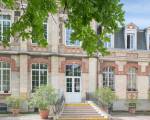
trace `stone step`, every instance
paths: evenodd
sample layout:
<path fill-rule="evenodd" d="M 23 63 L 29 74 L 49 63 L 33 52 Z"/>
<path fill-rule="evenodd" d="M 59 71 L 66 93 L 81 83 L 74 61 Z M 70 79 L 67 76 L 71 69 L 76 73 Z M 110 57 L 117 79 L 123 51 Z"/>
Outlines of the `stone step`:
<path fill-rule="evenodd" d="M 65 104 L 64 109 L 59 118 L 59 120 L 108 120 L 106 119 L 102 116 L 94 109 L 92 105 L 85 103 L 81 103 L 77 104 Z"/>
<path fill-rule="evenodd" d="M 90 116 L 88 117 L 84 118 L 86 117 L 75 117 L 77 118 L 71 117 L 61 117 L 57 120 L 109 120 L 107 118 L 101 117 L 93 117 L 95 116 L 91 117 Z"/>
<path fill-rule="evenodd" d="M 63 111 L 63 113 L 89 113 L 87 114 L 94 113 L 98 113 L 95 111 L 65 111 L 67 110 Z"/>
<path fill-rule="evenodd" d="M 80 107 L 81 105 L 81 107 L 85 106 L 85 107 L 90 105 L 87 103 L 76 103 L 74 104 L 66 104 L 63 106 L 67 107 L 65 106 L 70 106 L 77 107 L 75 106 Z"/>
<path fill-rule="evenodd" d="M 67 116 L 71 115 L 74 116 L 72 115 L 77 116 L 75 115 L 82 116 L 80 115 L 85 116 L 90 116 L 97 115 L 101 116 L 97 113 L 63 113 L 60 115 L 64 116 L 65 115 L 69 115 Z"/>

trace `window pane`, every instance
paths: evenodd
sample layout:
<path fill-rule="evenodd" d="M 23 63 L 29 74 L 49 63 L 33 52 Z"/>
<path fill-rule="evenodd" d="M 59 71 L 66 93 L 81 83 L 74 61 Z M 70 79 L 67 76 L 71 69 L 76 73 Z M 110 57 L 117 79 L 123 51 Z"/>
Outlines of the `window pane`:
<path fill-rule="evenodd" d="M 105 69 L 104 67 L 103 74 L 103 87 L 110 87 L 113 91 L 115 87 L 114 86 L 114 71 L 112 67 L 106 67 Z"/>
<path fill-rule="evenodd" d="M 0 62 L 0 91 L 4 91 L 2 92 L 6 91 L 10 91 L 10 65 L 9 64 L 4 62 Z"/>
<path fill-rule="evenodd" d="M 80 79 L 79 78 L 75 78 L 74 85 L 74 92 L 80 92 Z"/>
<path fill-rule="evenodd" d="M 81 72 L 80 65 L 74 65 L 74 76 L 81 76 Z"/>
<path fill-rule="evenodd" d="M 73 44 L 71 41 L 71 33 L 74 31 L 71 29 L 67 29 L 66 27 L 66 36 L 65 41 L 66 39 L 65 43 L 66 41 L 66 45 L 72 45 L 79 46 L 80 45 L 80 41 L 76 40 Z"/>
<path fill-rule="evenodd" d="M 47 72 L 48 72 L 47 68 L 47 64 L 32 64 L 32 91 L 35 91 L 35 88 L 37 88 L 42 85 L 46 85 L 47 83 Z"/>
<path fill-rule="evenodd" d="M 66 85 L 66 92 L 72 92 L 72 78 L 67 78 Z"/>
<path fill-rule="evenodd" d="M 66 65 L 66 76 L 73 76 L 73 65 Z"/>
<path fill-rule="evenodd" d="M 40 64 L 40 69 L 47 69 L 47 65 L 45 64 Z"/>
<path fill-rule="evenodd" d="M 136 68 L 129 68 L 128 75 L 128 80 L 127 89 L 130 90 L 136 90 Z"/>
<path fill-rule="evenodd" d="M 10 15 L 0 15 L 0 41 L 5 39 L 6 40 L 10 41 L 8 40 L 10 40 L 10 36 L 9 36 L 6 38 L 5 32 L 10 29 L 11 20 L 10 19 Z"/>

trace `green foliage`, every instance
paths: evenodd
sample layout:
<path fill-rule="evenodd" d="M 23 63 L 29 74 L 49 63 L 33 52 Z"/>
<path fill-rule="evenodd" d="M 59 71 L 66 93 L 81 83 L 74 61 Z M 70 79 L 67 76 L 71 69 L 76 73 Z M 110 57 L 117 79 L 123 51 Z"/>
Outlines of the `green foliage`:
<path fill-rule="evenodd" d="M 44 33 L 43 24 L 44 20 L 48 17 L 49 13 L 52 15 L 57 13 L 60 9 L 64 8 L 64 13 L 68 13 L 68 19 L 66 23 L 65 21 L 66 27 L 71 28 L 74 30 L 71 37 L 72 41 L 78 40 L 82 42 L 82 47 L 89 55 L 93 55 L 97 52 L 99 52 L 103 55 L 107 54 L 108 52 L 106 48 L 104 48 L 104 42 L 108 41 L 107 37 L 106 36 L 107 33 L 111 33 L 117 30 L 119 26 L 123 25 L 124 19 L 124 11 L 122 10 L 122 6 L 123 6 L 120 2 L 120 0 L 27 0 L 28 5 L 20 19 L 20 20 L 13 24 L 10 33 L 13 36 L 17 34 L 15 33 L 19 33 L 19 38 L 20 36 L 23 40 L 31 38 L 32 39 L 36 39 L 40 46 L 46 46 L 47 44 L 44 37 Z M 100 24 L 102 28 L 102 30 L 100 34 L 96 33 L 91 26 L 91 23 L 93 20 Z M 15 0 L 3 0 L 3 2 L 9 7 L 15 5 L 13 4 Z"/>
<path fill-rule="evenodd" d="M 39 87 L 38 89 L 36 89 L 35 93 L 32 94 L 32 96 L 29 101 L 29 105 L 33 107 L 36 107 L 42 110 L 44 110 L 48 109 L 50 105 L 54 105 L 57 99 L 57 95 L 54 88 L 51 86 L 43 86 Z"/>
<path fill-rule="evenodd" d="M 125 104 L 126 105 L 129 107 L 135 107 L 133 106 L 137 107 L 135 106 L 140 105 L 140 101 L 139 103 L 138 99 L 128 99 Z"/>
<path fill-rule="evenodd" d="M 21 105 L 24 100 L 20 97 L 14 96 L 10 96 L 6 98 L 7 105 L 12 108 L 15 109 L 21 108 L 20 107 Z"/>
<path fill-rule="evenodd" d="M 95 96 L 98 98 L 99 102 L 100 102 L 104 105 L 107 106 L 111 106 L 112 103 L 116 100 L 117 100 L 117 96 L 115 95 L 114 90 L 113 92 L 110 88 L 106 87 L 104 88 L 100 88 L 96 90 Z"/>

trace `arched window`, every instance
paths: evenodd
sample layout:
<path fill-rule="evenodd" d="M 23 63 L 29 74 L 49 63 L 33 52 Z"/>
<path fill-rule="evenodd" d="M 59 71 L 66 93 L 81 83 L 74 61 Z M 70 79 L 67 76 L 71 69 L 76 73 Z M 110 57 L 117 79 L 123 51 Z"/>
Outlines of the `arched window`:
<path fill-rule="evenodd" d="M 129 68 L 128 73 L 128 81 L 127 79 L 128 83 L 127 81 L 127 87 L 128 91 L 135 91 L 136 89 L 136 70 L 137 72 L 136 68 L 132 67 L 133 68 Z"/>
<path fill-rule="evenodd" d="M 115 85 L 114 76 L 114 69 L 111 67 L 106 67 L 105 69 L 104 67 L 103 74 L 103 87 L 110 87 L 113 91 L 115 89 Z"/>
<path fill-rule="evenodd" d="M 10 64 L 5 62 L 0 62 L 0 92 L 9 92 L 10 90 Z"/>
<path fill-rule="evenodd" d="M 47 81 L 48 75 L 48 68 L 47 64 L 32 64 L 32 91 L 33 91 L 37 88 L 42 85 L 46 85 L 48 80 Z"/>

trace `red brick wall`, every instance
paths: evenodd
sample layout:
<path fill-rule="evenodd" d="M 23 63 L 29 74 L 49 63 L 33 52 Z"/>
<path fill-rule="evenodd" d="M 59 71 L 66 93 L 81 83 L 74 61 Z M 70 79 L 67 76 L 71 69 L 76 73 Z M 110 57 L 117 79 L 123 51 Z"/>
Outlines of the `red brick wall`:
<path fill-rule="evenodd" d="M 10 57 L 0 56 L 0 61 L 6 62 L 10 64 L 12 72 L 13 71 L 19 71 L 19 68 L 16 67 L 16 61 Z"/>
<path fill-rule="evenodd" d="M 104 68 L 107 67 L 113 67 L 115 71 L 115 74 L 118 75 L 127 75 L 128 73 L 129 68 L 133 67 L 137 69 L 137 75 L 146 75 L 150 74 L 150 65 L 146 67 L 146 72 L 141 72 L 141 65 L 138 65 L 138 62 L 127 62 L 124 66 L 124 67 L 123 71 L 119 71 L 118 66 L 120 66 L 116 64 L 115 61 L 105 61 L 102 63 L 100 63 L 100 73 L 102 73 Z"/>
<path fill-rule="evenodd" d="M 44 57 L 30 57 L 32 58 L 28 59 L 28 71 L 30 71 L 32 67 L 33 62 L 34 63 L 47 64 L 48 66 L 48 70 L 50 73 L 51 69 L 51 61 L 47 58 L 49 57 L 42 58 Z"/>
<path fill-rule="evenodd" d="M 60 67 L 59 68 L 59 72 L 64 73 L 65 71 L 65 66 L 68 64 L 77 64 L 81 66 L 82 73 L 88 73 L 89 71 L 89 64 L 87 59 L 83 59 L 81 60 L 66 60 L 62 61 Z"/>

